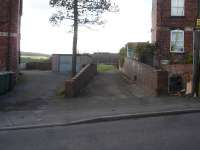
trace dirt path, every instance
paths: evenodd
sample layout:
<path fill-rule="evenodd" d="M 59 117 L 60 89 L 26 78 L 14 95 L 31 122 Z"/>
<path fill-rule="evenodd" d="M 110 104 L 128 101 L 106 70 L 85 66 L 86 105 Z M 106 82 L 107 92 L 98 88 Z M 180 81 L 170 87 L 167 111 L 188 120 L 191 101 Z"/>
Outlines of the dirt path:
<path fill-rule="evenodd" d="M 6 106 L 12 107 L 13 108 L 17 107 L 19 108 L 26 107 L 27 109 L 37 107 L 50 102 L 50 100 L 54 99 L 59 92 L 60 90 L 64 88 L 64 82 L 67 78 L 67 76 L 65 75 L 55 73 L 48 71 L 24 71 L 23 70 L 21 79 L 18 84 L 13 91 L 5 95 L 0 97 L 0 109 L 2 108 L 6 108 Z"/>
<path fill-rule="evenodd" d="M 85 90 L 84 89 L 83 95 L 89 97 L 99 97 L 104 98 L 102 97 L 109 98 L 109 97 L 124 98 L 135 97 L 136 93 L 135 95 L 133 88 L 134 85 L 129 83 L 127 80 L 123 78 L 123 76 L 119 71 L 115 70 L 113 71 L 102 73 L 98 73 L 98 74 L 88 86 Z"/>

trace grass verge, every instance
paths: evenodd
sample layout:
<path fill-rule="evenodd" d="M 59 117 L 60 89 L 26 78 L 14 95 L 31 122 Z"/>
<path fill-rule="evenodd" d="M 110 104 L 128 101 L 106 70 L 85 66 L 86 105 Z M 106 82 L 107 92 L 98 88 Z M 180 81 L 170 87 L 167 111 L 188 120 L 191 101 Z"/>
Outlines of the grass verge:
<path fill-rule="evenodd" d="M 106 72 L 111 71 L 116 69 L 115 66 L 111 65 L 99 64 L 97 66 L 97 71 L 100 72 Z"/>

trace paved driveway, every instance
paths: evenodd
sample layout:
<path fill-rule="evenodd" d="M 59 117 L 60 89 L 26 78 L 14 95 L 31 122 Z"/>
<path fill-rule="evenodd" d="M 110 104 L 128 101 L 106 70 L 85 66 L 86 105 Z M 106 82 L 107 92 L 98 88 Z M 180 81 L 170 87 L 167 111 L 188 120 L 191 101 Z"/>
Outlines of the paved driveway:
<path fill-rule="evenodd" d="M 83 97 L 103 98 L 107 98 L 105 99 L 112 98 L 118 98 L 116 99 L 123 98 L 127 98 L 142 97 L 146 96 L 145 91 L 138 87 L 130 81 L 126 79 L 124 75 L 122 75 L 118 70 L 115 70 L 111 71 L 102 73 L 98 73 L 97 75 L 86 88 L 83 92 L 82 95 Z"/>
<path fill-rule="evenodd" d="M 67 75 L 55 73 L 48 71 L 23 71 L 22 76 L 19 81 L 19 82 L 13 91 L 4 96 L 0 96 L 0 111 L 31 110 L 39 110 L 45 107 L 59 107 L 62 105 L 67 105 L 67 107 L 72 106 L 79 105 L 75 107 L 80 108 L 85 105 L 96 104 L 100 103 L 104 101 L 107 103 L 115 103 L 117 99 L 135 99 L 139 95 L 144 95 L 135 85 L 130 83 L 126 80 L 125 80 L 120 72 L 116 70 L 112 71 L 103 73 L 99 73 L 91 82 L 81 93 L 82 94 L 75 99 L 68 99 L 60 96 L 59 94 L 64 88 L 64 81 L 69 78 Z"/>
<path fill-rule="evenodd" d="M 46 104 L 50 103 L 52 100 L 56 98 L 59 93 L 64 87 L 64 82 L 67 78 L 67 75 L 60 74 L 51 72 L 52 71 L 23 71 L 18 84 L 12 92 L 11 92 L 6 95 L 0 97 L 0 110 L 11 109 L 11 110 L 16 109 L 35 109 L 35 107 L 39 107 Z"/>
<path fill-rule="evenodd" d="M 200 104 L 197 100 L 190 98 L 164 97 L 145 97 L 145 93 L 136 86 L 123 78 L 123 76 L 117 71 L 98 74 L 82 92 L 80 96 L 75 98 L 65 98 L 57 94 L 63 87 L 63 82 L 67 79 L 67 75 L 58 74 L 50 72 L 32 71 L 24 71 L 23 79 L 12 92 L 4 96 L 0 97 L 0 128 L 21 126 L 44 125 L 69 123 L 75 121 L 101 117 L 102 116 L 106 116 L 141 113 L 145 113 L 161 111 L 171 111 L 185 109 L 200 109 Z"/>

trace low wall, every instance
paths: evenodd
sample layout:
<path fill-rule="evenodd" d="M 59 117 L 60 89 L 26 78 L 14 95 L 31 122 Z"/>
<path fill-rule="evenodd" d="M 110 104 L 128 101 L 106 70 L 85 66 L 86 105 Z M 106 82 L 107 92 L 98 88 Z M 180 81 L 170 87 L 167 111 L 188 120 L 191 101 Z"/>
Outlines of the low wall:
<path fill-rule="evenodd" d="M 177 75 L 182 77 L 183 81 L 182 79 L 183 83 L 183 88 L 186 89 L 186 94 L 191 94 L 192 92 L 192 79 L 193 65 L 191 64 L 173 64 L 169 65 L 163 65 L 162 68 L 167 71 L 168 71 L 169 75 L 169 78 L 173 76 L 173 75 Z"/>
<path fill-rule="evenodd" d="M 47 70 L 51 70 L 51 63 L 49 62 L 29 62 L 31 63 L 27 63 L 26 66 L 26 70 L 45 70 L 43 71 Z"/>
<path fill-rule="evenodd" d="M 132 80 L 139 86 L 143 88 L 144 88 L 144 90 L 148 92 L 148 94 L 153 96 L 157 96 L 168 93 L 168 72 L 166 71 L 161 70 L 157 70 L 154 68 L 148 65 L 138 62 L 138 61 L 126 58 L 123 66 L 121 69 L 122 72 Z"/>
<path fill-rule="evenodd" d="M 171 74 L 181 74 L 179 75 L 183 74 L 187 74 L 186 73 L 192 74 L 193 66 L 192 64 L 173 64 L 171 65 L 163 65 L 162 68 L 167 71 Z"/>
<path fill-rule="evenodd" d="M 97 65 L 95 64 L 89 64 L 83 68 L 76 76 L 71 79 L 66 81 L 65 84 L 65 93 L 67 97 L 73 97 L 78 95 L 81 91 L 89 82 L 97 73 Z"/>

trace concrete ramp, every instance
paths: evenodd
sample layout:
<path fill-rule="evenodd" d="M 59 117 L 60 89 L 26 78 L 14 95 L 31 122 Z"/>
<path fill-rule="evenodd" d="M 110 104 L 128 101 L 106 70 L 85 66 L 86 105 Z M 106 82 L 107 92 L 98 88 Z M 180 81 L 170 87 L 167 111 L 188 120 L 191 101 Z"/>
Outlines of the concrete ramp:
<path fill-rule="evenodd" d="M 117 70 L 116 70 L 108 72 L 100 73 L 97 74 L 97 75 L 93 80 L 82 93 L 82 95 L 80 96 L 87 97 L 106 98 L 126 98 L 137 97 L 141 97 L 145 96 L 145 92 L 134 84 L 134 83 L 129 80 L 121 73 Z"/>

